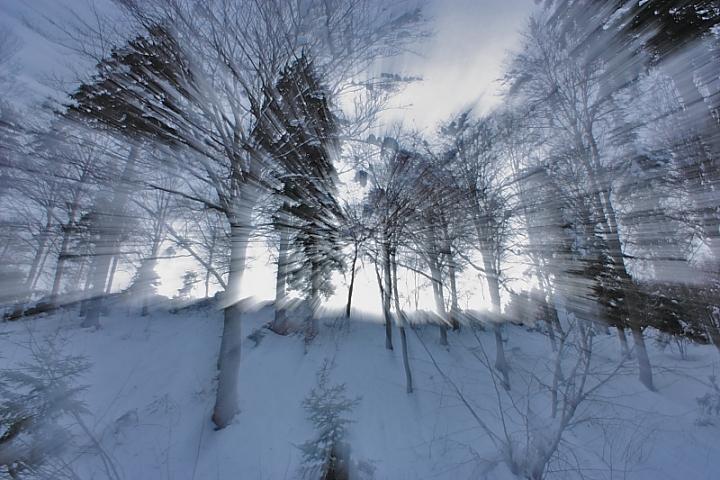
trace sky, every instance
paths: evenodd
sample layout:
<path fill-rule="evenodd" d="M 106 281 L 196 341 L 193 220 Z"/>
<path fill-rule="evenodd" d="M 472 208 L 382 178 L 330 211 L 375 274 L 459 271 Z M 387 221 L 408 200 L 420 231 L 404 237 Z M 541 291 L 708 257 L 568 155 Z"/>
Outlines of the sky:
<path fill-rule="evenodd" d="M 473 107 L 480 113 L 485 112 L 496 103 L 497 81 L 503 73 L 503 64 L 508 52 L 518 49 L 521 30 L 536 7 L 532 0 L 436 0 L 429 2 L 426 13 L 432 20 L 432 25 L 435 35 L 433 39 L 417 47 L 423 56 L 409 54 L 387 66 L 403 75 L 421 76 L 424 80 L 410 86 L 394 100 L 394 106 L 412 104 L 407 109 L 387 113 L 388 121 L 401 120 L 411 128 L 435 130 L 436 124 Z"/>
<path fill-rule="evenodd" d="M 486 111 L 496 100 L 494 96 L 498 87 L 495 81 L 501 76 L 507 52 L 517 48 L 520 30 L 535 7 L 533 0 L 429 0 L 425 12 L 435 33 L 434 38 L 413 48 L 416 53 L 410 53 L 381 66 L 382 70 L 407 76 L 421 76 L 423 81 L 412 84 L 391 103 L 393 108 L 384 115 L 383 122 L 402 120 L 412 128 L 433 129 L 437 123 L 463 111 L 474 104 L 480 112 Z M 54 74 L 65 76 L 71 74 L 66 65 L 77 61 L 24 24 L 23 19 L 27 19 L 32 23 L 42 23 L 44 14 L 57 21 L 68 16 L 67 7 L 87 12 L 87 0 L 1 0 L 0 5 L 0 25 L 9 25 L 22 40 L 23 47 L 18 57 L 21 64 L 20 78 L 26 89 L 25 101 L 39 100 L 54 92 L 43 79 Z M 102 9 L 111 6 L 110 0 L 101 0 L 96 2 Z"/>
<path fill-rule="evenodd" d="M 480 113 L 488 111 L 497 101 L 498 79 L 502 76 L 504 62 L 509 52 L 519 48 L 520 31 L 535 6 L 533 0 L 429 0 L 424 13 L 430 18 L 435 37 L 413 47 L 414 52 L 381 64 L 382 72 L 398 73 L 402 76 L 420 76 L 423 80 L 412 84 L 392 101 L 391 108 L 382 115 L 381 122 L 387 125 L 401 120 L 408 128 L 420 130 L 430 134 L 437 128 L 437 124 L 461 113 L 471 107 Z M 68 17 L 68 6 L 80 12 L 89 10 L 87 0 L 0 0 L 0 25 L 10 26 L 21 39 L 23 46 L 18 56 L 20 63 L 20 79 L 26 89 L 20 100 L 27 105 L 41 101 L 49 95 L 57 95 L 46 79 L 54 75 L 65 77 L 73 75 L 66 65 L 76 63 L 78 59 L 68 54 L 27 26 L 25 20 L 31 23 L 44 23 L 43 15 L 59 22 Z M 274 272 L 258 265 L 251 274 L 253 282 L 245 282 L 251 287 L 246 292 L 262 298 L 272 298 L 274 294 Z M 182 285 L 182 272 L 163 276 L 162 293 L 171 297 Z M 360 290 L 374 291 L 377 287 L 371 279 L 363 279 Z M 95 0 L 101 9 L 112 8 L 110 0 Z"/>

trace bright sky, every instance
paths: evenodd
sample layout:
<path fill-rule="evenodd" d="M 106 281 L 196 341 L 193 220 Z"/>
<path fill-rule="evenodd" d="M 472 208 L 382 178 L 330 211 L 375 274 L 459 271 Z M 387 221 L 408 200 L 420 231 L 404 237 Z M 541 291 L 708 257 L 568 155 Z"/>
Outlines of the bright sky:
<path fill-rule="evenodd" d="M 381 67 L 383 71 L 423 77 L 424 81 L 413 84 L 394 100 L 394 106 L 412 105 L 401 111 L 394 110 L 386 116 L 386 120 L 403 119 L 411 126 L 435 128 L 436 123 L 475 104 L 482 112 L 493 104 L 497 84 L 493 82 L 500 77 L 506 52 L 516 48 L 519 38 L 518 33 L 535 7 L 533 0 L 429 0 L 426 11 L 436 35 L 432 40 L 415 48 L 420 55 L 409 54 Z M 54 45 L 23 24 L 23 17 L 35 23 L 45 14 L 56 20 L 68 15 L 64 5 L 82 11 L 87 9 L 85 0 L 1 0 L 0 5 L 0 25 L 10 25 L 22 39 L 24 46 L 18 57 L 22 65 L 21 78 L 29 93 L 41 99 L 52 91 L 43 84 L 42 78 L 54 73 L 67 74 L 68 58 Z M 111 0 L 96 0 L 97 4 L 108 8 Z"/>
<path fill-rule="evenodd" d="M 412 105 L 407 109 L 388 115 L 388 119 L 402 119 L 410 127 L 434 129 L 437 123 L 474 106 L 481 112 L 486 111 L 496 102 L 497 79 L 501 77 L 507 52 L 517 49 L 520 39 L 519 32 L 536 7 L 533 0 L 435 0 L 428 4 L 427 15 L 433 19 L 434 39 L 418 47 L 423 56 L 407 55 L 394 65 L 387 65 L 386 71 L 397 71 L 404 75 L 420 76 L 425 80 L 409 86 L 395 101 L 395 105 Z"/>
<path fill-rule="evenodd" d="M 403 76 L 421 76 L 424 80 L 411 85 L 393 101 L 393 106 L 407 105 L 407 108 L 388 111 L 382 119 L 386 123 L 401 119 L 410 128 L 426 129 L 430 134 L 438 123 L 473 106 L 480 112 L 487 111 L 496 101 L 497 79 L 501 77 L 507 52 L 518 48 L 519 32 L 535 7 L 533 0 L 429 0 L 425 15 L 431 17 L 435 38 L 416 47 L 418 54 L 409 54 L 381 66 L 383 72 L 398 73 Z M 33 21 L 47 15 L 57 21 L 68 14 L 63 5 L 82 10 L 87 8 L 85 2 L 78 0 L 0 0 L 0 25 L 10 25 L 25 44 L 18 56 L 21 63 L 20 77 L 26 87 L 25 103 L 33 98 L 39 101 L 53 92 L 42 79 L 53 74 L 67 75 L 69 71 L 66 65 L 73 62 L 60 49 L 25 25 L 22 18 Z M 272 298 L 274 294 L 274 272 L 257 267 L 250 273 L 251 281 L 245 282 L 252 289 L 246 292 L 264 298 Z M 181 274 L 165 275 L 161 293 L 172 296 L 182 284 Z M 361 298 L 366 287 L 369 293 L 377 288 L 371 278 L 365 278 L 358 287 Z M 111 0 L 98 0 L 99 5 L 109 5 Z M 339 285 L 338 294 L 342 296 L 344 288 Z"/>

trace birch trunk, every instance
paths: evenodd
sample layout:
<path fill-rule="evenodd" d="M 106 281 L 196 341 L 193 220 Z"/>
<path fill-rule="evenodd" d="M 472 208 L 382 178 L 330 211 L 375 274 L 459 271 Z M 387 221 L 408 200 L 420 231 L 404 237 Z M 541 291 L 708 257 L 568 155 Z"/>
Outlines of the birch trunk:
<path fill-rule="evenodd" d="M 348 294 L 346 308 L 346 317 L 350 319 L 351 312 L 351 308 L 352 298 L 354 287 L 356 272 L 356 264 L 358 256 L 358 247 L 359 246 L 355 245 L 353 259 L 351 263 L 351 277 L 349 286 L 348 290 Z"/>
<path fill-rule="evenodd" d="M 398 325 L 400 332 L 401 346 L 403 362 L 406 378 L 406 393 L 413 393 L 413 387 L 411 371 L 409 365 L 408 350 L 405 326 L 406 322 L 405 316 L 401 308 L 399 300 L 399 294 L 397 286 L 398 282 L 397 277 L 397 264 L 395 255 L 392 255 L 391 259 L 392 265 L 393 289 L 393 293 Z"/>
<path fill-rule="evenodd" d="M 111 210 L 108 215 L 101 219 L 101 236 L 93 252 L 94 257 L 90 298 L 87 304 L 87 311 L 81 326 L 85 328 L 94 327 L 99 328 L 102 303 L 103 298 L 106 292 L 106 285 L 113 257 L 117 252 L 119 236 L 122 230 L 122 220 L 130 194 L 130 186 L 134 175 L 135 165 L 139 155 L 139 147 L 133 146 L 130 151 L 119 183 L 114 192 Z"/>
<path fill-rule="evenodd" d="M 270 327 L 271 330 L 280 335 L 285 335 L 289 329 L 286 323 L 286 290 L 287 274 L 288 252 L 290 244 L 290 231 L 288 226 L 280 225 L 280 242 L 278 254 L 278 260 L 276 282 L 275 312 L 274 319 Z"/>
<path fill-rule="evenodd" d="M 240 308 L 241 292 L 241 285 L 246 263 L 248 247 L 252 230 L 252 212 L 259 196 L 257 190 L 251 185 L 243 183 L 240 198 L 235 201 L 234 212 L 228 214 L 231 231 L 231 251 L 230 270 L 226 289 L 223 296 L 221 305 L 224 309 L 224 322 L 218 364 L 218 381 L 216 399 L 212 419 L 216 426 L 216 430 L 220 430 L 228 426 L 239 411 L 238 404 L 238 387 L 241 353 L 242 332 L 241 327 L 242 312 Z"/>

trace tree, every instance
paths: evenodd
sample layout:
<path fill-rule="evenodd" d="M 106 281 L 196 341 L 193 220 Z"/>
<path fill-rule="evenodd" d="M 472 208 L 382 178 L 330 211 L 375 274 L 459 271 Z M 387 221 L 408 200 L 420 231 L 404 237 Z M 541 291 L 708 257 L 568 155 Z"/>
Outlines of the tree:
<path fill-rule="evenodd" d="M 188 149 L 194 152 L 191 162 L 181 166 L 209 189 L 202 196 L 186 189 L 177 193 L 224 213 L 230 226 L 231 244 L 230 270 L 222 304 L 225 309 L 224 330 L 218 364 L 219 370 L 217 398 L 213 419 L 218 429 L 226 427 L 237 413 L 237 393 L 241 338 L 240 285 L 245 266 L 247 246 L 253 230 L 252 212 L 266 188 L 267 157 L 255 142 L 252 134 L 259 120 L 253 113 L 262 107 L 266 89 L 274 84 L 281 70 L 304 49 L 318 62 L 317 66 L 329 83 L 330 93 L 347 88 L 349 79 L 379 57 L 399 54 L 422 27 L 423 20 L 418 9 L 407 13 L 400 7 L 376 7 L 370 2 L 201 2 L 192 7 L 181 2 L 151 4 L 127 0 L 122 3 L 140 24 L 140 34 L 100 63 L 93 82 L 83 85 L 73 96 L 75 110 L 129 136 L 160 142 L 176 149 Z"/>
<path fill-rule="evenodd" d="M 367 166 L 371 186 L 366 197 L 364 214 L 369 217 L 368 226 L 373 235 L 373 246 L 366 250 L 374 264 L 385 320 L 386 348 L 392 350 L 392 307 L 396 309 L 396 322 L 400 330 L 401 344 L 407 383 L 406 387 L 407 393 L 413 393 L 412 382 L 407 353 L 407 342 L 405 330 L 406 317 L 401 309 L 397 283 L 398 252 L 401 246 L 409 247 L 411 235 L 409 230 L 421 224 L 424 213 L 437 206 L 436 201 L 441 197 L 442 173 L 421 155 L 411 150 L 401 149 L 397 141 L 391 137 L 385 137 L 380 143 L 379 158 Z M 441 326 L 447 321 L 443 305 L 438 305 Z M 435 288 L 442 289 L 442 285 L 435 284 Z M 422 232 L 427 232 L 424 226 Z"/>
<path fill-rule="evenodd" d="M 684 151 L 678 163 L 686 178 L 693 201 L 693 210 L 698 214 L 704 240 L 710 247 L 717 262 L 720 257 L 718 230 L 720 223 L 717 201 L 713 192 L 720 181 L 715 160 L 720 153 L 719 130 L 716 112 L 718 107 L 717 60 L 714 53 L 717 49 L 717 40 L 713 31 L 720 22 L 720 4 L 715 0 L 690 1 L 686 0 L 634 2 L 614 1 L 601 4 L 572 0 L 557 1 L 552 21 L 560 25 L 574 24 L 580 40 L 577 51 L 585 50 L 584 61 L 588 64 L 599 61 L 606 65 L 601 78 L 603 95 L 609 96 L 621 89 L 638 83 L 638 79 L 650 69 L 659 68 L 671 77 L 681 101 L 681 106 L 677 111 L 668 110 L 658 118 L 673 116 L 675 129 L 683 132 L 681 144 L 693 146 Z"/>
<path fill-rule="evenodd" d="M 303 455 L 300 468 L 303 478 L 320 475 L 320 479 L 337 479 L 347 480 L 362 478 L 359 474 L 371 477 L 375 469 L 370 462 L 355 462 L 351 456 L 351 446 L 343 440 L 347 433 L 347 426 L 355 422 L 342 417 L 347 412 L 351 412 L 362 400 L 361 395 L 350 399 L 345 395 L 346 384 L 329 385 L 329 374 L 332 367 L 326 360 L 317 373 L 317 388 L 313 388 L 302 401 L 303 408 L 307 411 L 309 419 L 318 430 L 315 437 L 298 446 Z"/>
<path fill-rule="evenodd" d="M 640 370 L 640 380 L 649 389 L 653 389 L 651 369 L 644 342 L 642 321 L 637 298 L 637 289 L 627 264 L 620 231 L 616 205 L 615 189 L 619 171 L 628 165 L 612 163 L 611 125 L 626 127 L 618 102 L 603 89 L 603 65 L 600 61 L 586 62 L 587 46 L 582 43 L 581 27 L 565 28 L 568 24 L 541 17 L 532 19 L 526 35 L 523 51 L 514 59 L 509 76 L 513 85 L 508 93 L 523 105 L 524 112 L 546 134 L 543 147 L 551 157 L 547 167 L 553 170 L 552 178 L 562 181 L 560 188 L 575 193 L 575 200 L 587 199 L 591 214 L 586 223 L 596 229 L 607 250 L 607 266 L 622 286 L 622 301 L 627 302 L 630 328 L 633 334 Z"/>
<path fill-rule="evenodd" d="M 503 271 L 502 263 L 505 255 L 508 238 L 509 222 L 513 213 L 508 198 L 510 193 L 507 186 L 505 169 L 500 156 L 494 147 L 496 142 L 496 131 L 493 118 L 481 119 L 473 122 L 468 118 L 468 114 L 463 114 L 457 120 L 442 128 L 441 133 L 447 145 L 448 157 L 448 165 L 462 193 L 460 198 L 463 203 L 464 210 L 468 212 L 475 233 L 483 263 L 482 272 L 486 279 L 491 302 L 491 322 L 493 327 L 496 346 L 495 368 L 502 374 L 505 388 L 509 388 L 508 364 L 505 357 L 501 331 L 502 326 L 500 289 Z"/>
<path fill-rule="evenodd" d="M 340 269 L 337 221 L 343 216 L 335 196 L 337 176 L 333 162 L 339 153 L 336 120 L 331 110 L 329 100 L 312 63 L 304 53 L 283 70 L 280 79 L 274 87 L 266 89 L 263 106 L 253 114 L 259 119 L 253 135 L 260 147 L 278 164 L 274 173 L 282 187 L 276 194 L 281 197 L 282 205 L 275 216 L 275 224 L 281 234 L 277 279 L 276 316 L 271 328 L 280 334 L 287 330 L 283 311 L 286 277 L 290 275 L 292 287 L 309 293 L 313 315 L 313 333 L 317 334 L 317 312 L 320 292 L 331 295 L 329 279 L 332 271 Z M 294 259 L 288 257 L 289 249 L 294 246 L 296 254 Z M 298 231 L 293 242 L 289 241 L 290 230 Z"/>

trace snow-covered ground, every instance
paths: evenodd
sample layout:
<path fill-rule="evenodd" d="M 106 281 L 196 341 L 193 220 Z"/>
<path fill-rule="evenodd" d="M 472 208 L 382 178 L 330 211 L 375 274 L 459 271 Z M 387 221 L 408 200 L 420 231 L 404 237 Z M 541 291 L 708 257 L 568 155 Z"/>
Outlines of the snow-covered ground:
<path fill-rule="evenodd" d="M 90 387 L 81 395 L 90 413 L 82 416 L 124 479 L 297 479 L 301 456 L 298 446 L 315 435 L 314 428 L 300 402 L 316 384 L 316 373 L 325 360 L 331 362 L 330 384 L 345 383 L 347 397 L 362 395 L 361 403 L 345 417 L 354 420 L 345 439 L 352 447 L 353 458 L 375 462 L 375 479 L 467 478 L 512 479 L 505 439 L 512 438 L 513 455 L 518 461 L 538 455 L 524 447 L 550 437 L 558 422 L 549 421 L 550 378 L 555 359 L 547 335 L 524 326 L 507 325 L 505 346 L 510 366 L 511 391 L 507 394 L 494 379 L 486 363 L 492 364 L 495 350 L 492 332 L 468 328 L 449 334 L 449 348 L 438 345 L 437 327 L 426 325 L 408 331 L 409 354 L 415 392 L 407 395 L 399 338 L 395 330 L 395 351 L 384 349 L 384 329 L 377 318 L 327 319 L 319 336 L 308 342 L 300 335 L 282 337 L 266 330 L 260 341 L 244 338 L 240 383 L 240 412 L 233 425 L 216 433 L 210 418 L 214 401 L 214 379 L 223 318 L 212 304 L 171 313 L 159 303 L 150 316 L 143 317 L 117 299 L 99 331 L 81 329 L 76 310 L 65 310 L 49 316 L 0 325 L 1 368 L 8 368 L 30 359 L 28 346 L 48 335 L 64 340 L 64 353 L 85 355 L 94 366 L 79 382 Z M 549 478 L 713 479 L 720 473 L 720 420 L 709 426 L 696 399 L 710 392 L 710 377 L 720 365 L 718 351 L 712 346 L 687 345 L 687 360 L 683 360 L 675 344 L 661 345 L 648 339 L 657 392 L 649 392 L 638 381 L 634 359 L 627 363 L 579 407 L 547 469 Z M 80 478 L 106 478 L 106 468 L 88 436 L 78 432 L 76 448 L 65 455 Z M 617 336 L 600 333 L 594 336 L 593 359 L 588 383 L 595 383 L 616 369 L 620 356 Z M 246 338 L 272 319 L 272 308 L 265 307 L 245 315 L 243 326 Z M 569 346 L 563 361 L 573 366 L 578 352 Z"/>

